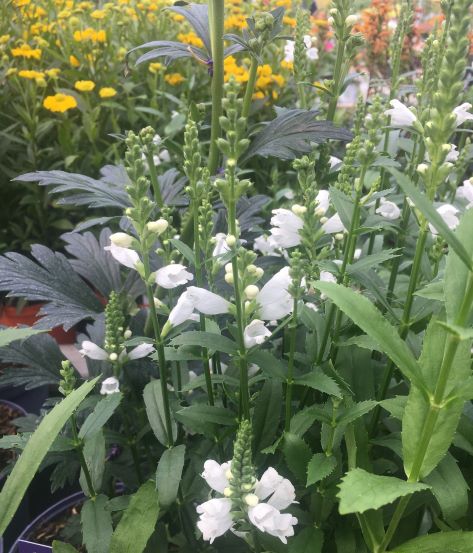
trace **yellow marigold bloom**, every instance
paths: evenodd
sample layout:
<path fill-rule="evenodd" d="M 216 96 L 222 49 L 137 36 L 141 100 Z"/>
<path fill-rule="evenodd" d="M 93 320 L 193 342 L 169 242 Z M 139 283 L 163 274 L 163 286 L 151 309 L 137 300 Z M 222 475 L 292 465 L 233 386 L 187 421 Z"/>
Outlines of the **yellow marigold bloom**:
<path fill-rule="evenodd" d="M 57 78 L 60 72 L 60 69 L 58 68 L 53 68 L 45 70 L 45 74 L 49 77 L 54 79 Z"/>
<path fill-rule="evenodd" d="M 105 42 L 106 40 L 106 31 L 104 30 L 100 30 L 97 32 L 97 36 L 96 41 L 99 42 Z"/>
<path fill-rule="evenodd" d="M 73 96 L 61 93 L 58 93 L 53 96 L 47 96 L 43 102 L 43 106 L 50 111 L 55 112 L 63 113 L 69 110 L 77 107 L 77 101 Z"/>
<path fill-rule="evenodd" d="M 204 45 L 202 40 L 194 32 L 191 32 L 187 33 L 180 33 L 177 35 L 177 39 L 181 42 L 185 44 L 188 44 L 197 47 L 201 48 Z"/>
<path fill-rule="evenodd" d="M 184 21 L 185 17 L 180 14 L 172 14 L 172 19 L 176 22 L 180 22 Z"/>
<path fill-rule="evenodd" d="M 75 89 L 80 91 L 83 92 L 87 92 L 91 91 L 95 88 L 95 84 L 93 81 L 87 80 L 79 80 L 81 81 L 76 81 L 74 84 Z"/>
<path fill-rule="evenodd" d="M 13 0 L 13 4 L 17 7 L 22 7 L 28 5 L 30 2 L 30 0 Z"/>
<path fill-rule="evenodd" d="M 242 15 L 232 15 L 226 19 L 224 25 L 226 30 L 231 29 L 242 29 L 247 27 L 246 18 Z"/>
<path fill-rule="evenodd" d="M 88 41 L 99 42 L 105 42 L 106 38 L 106 34 L 105 30 L 96 31 L 92 28 L 88 28 L 81 31 L 79 30 L 75 31 L 73 35 L 74 40 L 78 42 Z"/>
<path fill-rule="evenodd" d="M 165 81 L 172 86 L 176 86 L 180 84 L 185 80 L 183 76 L 179 73 L 173 73 L 165 75 Z"/>
<path fill-rule="evenodd" d="M 249 74 L 247 70 L 243 67 L 238 65 L 234 57 L 229 55 L 224 61 L 224 79 L 227 83 L 232 75 L 237 82 L 241 84 L 247 82 L 249 78 Z"/>
<path fill-rule="evenodd" d="M 124 60 L 127 52 L 127 49 L 123 47 L 122 47 L 118 49 L 117 54 L 117 59 L 120 61 Z"/>
<path fill-rule="evenodd" d="M 8 42 L 11 37 L 9 34 L 5 34 L 0 36 L 0 44 L 4 44 Z"/>
<path fill-rule="evenodd" d="M 95 10 L 90 14 L 92 18 L 99 20 L 101 20 L 105 18 L 106 14 L 107 13 L 103 10 L 96 9 L 98 10 Z"/>
<path fill-rule="evenodd" d="M 284 16 L 283 19 L 283 23 L 291 27 L 295 27 L 296 25 L 296 19 L 288 16 Z"/>
<path fill-rule="evenodd" d="M 290 9 L 291 7 L 292 1 L 290 0 L 279 0 L 276 2 L 276 6 L 281 6 L 287 8 L 285 9 Z"/>
<path fill-rule="evenodd" d="M 44 73 L 39 71 L 31 70 L 21 70 L 18 72 L 18 76 L 24 78 L 28 79 L 33 80 L 44 78 Z"/>
<path fill-rule="evenodd" d="M 70 55 L 69 58 L 69 63 L 74 67 L 78 67 L 80 66 L 80 62 L 79 61 L 74 55 Z"/>
<path fill-rule="evenodd" d="M 40 49 L 35 49 L 31 48 L 28 44 L 24 44 L 17 48 L 13 48 L 11 52 L 14 57 L 18 57 L 31 58 L 39 60 L 41 58 L 42 50 Z"/>
<path fill-rule="evenodd" d="M 58 19 L 68 19 L 71 15 L 71 11 L 66 9 L 62 10 L 57 14 Z"/>
<path fill-rule="evenodd" d="M 102 98 L 109 98 L 114 97 L 117 93 L 117 92 L 114 88 L 110 87 L 104 87 L 99 90 L 99 96 Z"/>
<path fill-rule="evenodd" d="M 289 61 L 282 60 L 281 63 L 281 68 L 283 69 L 292 70 L 293 68 L 293 62 L 289 62 Z"/>
<path fill-rule="evenodd" d="M 151 73 L 155 74 L 162 70 L 163 69 L 163 65 L 161 63 L 157 62 L 154 62 L 149 64 L 148 68 Z"/>
<path fill-rule="evenodd" d="M 273 81 L 278 85 L 276 86 L 283 87 L 285 83 L 285 79 L 282 75 L 278 74 L 273 74 Z"/>
<path fill-rule="evenodd" d="M 254 93 L 252 97 L 254 100 L 263 99 L 265 98 L 264 92 L 258 91 Z"/>

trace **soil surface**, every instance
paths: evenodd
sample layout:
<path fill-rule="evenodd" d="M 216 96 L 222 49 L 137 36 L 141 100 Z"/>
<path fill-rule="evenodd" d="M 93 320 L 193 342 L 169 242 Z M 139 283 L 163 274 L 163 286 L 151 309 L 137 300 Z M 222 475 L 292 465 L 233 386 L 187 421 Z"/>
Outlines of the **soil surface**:
<path fill-rule="evenodd" d="M 16 426 L 13 423 L 14 419 L 23 416 L 23 412 L 20 411 L 6 404 L 0 402 L 0 436 L 13 435 L 17 434 Z M 13 460 L 14 460 L 17 455 L 15 451 L 6 449 L 0 449 L 0 472 Z"/>

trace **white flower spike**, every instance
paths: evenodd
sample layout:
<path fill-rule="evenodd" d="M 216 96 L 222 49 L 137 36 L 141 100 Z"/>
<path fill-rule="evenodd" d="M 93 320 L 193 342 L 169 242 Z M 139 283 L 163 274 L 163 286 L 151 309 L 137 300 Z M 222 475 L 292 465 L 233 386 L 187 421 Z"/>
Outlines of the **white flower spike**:
<path fill-rule="evenodd" d="M 233 525 L 233 521 L 231 513 L 232 503 L 230 499 L 226 498 L 214 498 L 198 506 L 196 510 L 200 517 L 197 526 L 202 533 L 204 541 L 209 541 L 211 545 L 215 539 L 228 531 Z"/>
<path fill-rule="evenodd" d="M 277 320 L 282 318 L 291 313 L 293 309 L 293 297 L 288 293 L 288 288 L 292 281 L 289 272 L 289 267 L 284 267 L 269 280 L 262 288 L 256 297 L 256 301 L 259 306 L 259 315 L 262 320 Z"/>
<path fill-rule="evenodd" d="M 271 228 L 271 236 L 279 248 L 288 248 L 299 245 L 301 243 L 301 239 L 299 233 L 303 226 L 303 220 L 298 215 L 287 209 L 276 209 L 272 211 L 273 215 L 271 219 L 271 224 L 274 228 Z"/>
<path fill-rule="evenodd" d="M 256 345 L 262 344 L 267 338 L 271 336 L 271 332 L 267 329 L 263 321 L 255 318 L 244 330 L 244 343 L 246 348 L 250 348 Z"/>
<path fill-rule="evenodd" d="M 163 288 L 168 289 L 172 289 L 185 284 L 189 281 L 193 279 L 192 273 L 188 272 L 185 266 L 175 263 L 176 264 L 171 264 L 161 268 L 156 272 L 156 283 Z"/>
<path fill-rule="evenodd" d="M 391 117 L 391 126 L 396 127 L 408 127 L 413 125 L 413 123 L 417 121 L 417 117 L 413 113 L 407 106 L 398 100 L 395 99 L 390 101 L 391 109 L 385 110 L 384 114 Z"/>

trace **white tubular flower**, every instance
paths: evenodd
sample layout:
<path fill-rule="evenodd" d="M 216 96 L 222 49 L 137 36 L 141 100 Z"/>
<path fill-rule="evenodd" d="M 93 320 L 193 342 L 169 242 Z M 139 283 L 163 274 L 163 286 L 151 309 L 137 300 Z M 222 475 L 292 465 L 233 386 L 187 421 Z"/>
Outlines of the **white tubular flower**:
<path fill-rule="evenodd" d="M 129 360 L 134 360 L 146 357 L 155 351 L 155 349 L 153 345 L 149 343 L 142 343 L 129 351 L 126 355 Z"/>
<path fill-rule="evenodd" d="M 330 156 L 329 160 L 330 168 L 330 169 L 334 169 L 337 166 L 342 163 L 342 160 L 334 156 Z"/>
<path fill-rule="evenodd" d="M 271 224 L 273 227 L 271 230 L 271 234 L 275 243 L 282 248 L 287 248 L 299 245 L 301 242 L 299 231 L 303 226 L 303 220 L 291 211 L 286 209 L 277 209 L 272 211 L 274 215 L 271 219 Z"/>
<path fill-rule="evenodd" d="M 337 283 L 337 279 L 331 272 L 327 271 L 321 271 L 320 274 L 320 280 L 324 282 L 330 282 Z"/>
<path fill-rule="evenodd" d="M 230 469 L 231 463 L 227 462 L 220 464 L 213 460 L 207 460 L 204 464 L 204 471 L 201 475 L 212 489 L 222 494 L 223 494 L 225 488 L 229 487 L 229 483 L 227 473 Z"/>
<path fill-rule="evenodd" d="M 457 150 L 457 145 L 453 144 L 450 144 L 451 148 L 446 157 L 446 161 L 449 162 L 454 163 L 458 160 L 459 156 L 459 152 Z"/>
<path fill-rule="evenodd" d="M 214 258 L 215 257 L 224 254 L 229 251 L 230 251 L 230 248 L 226 242 L 227 235 L 223 233 L 217 233 L 215 236 L 215 240 L 216 240 L 214 249 L 212 254 Z"/>
<path fill-rule="evenodd" d="M 182 285 L 193 279 L 192 273 L 188 272 L 185 266 L 175 263 L 176 264 L 171 264 L 161 268 L 156 272 L 156 283 L 163 288 L 168 289 L 172 289 Z"/>
<path fill-rule="evenodd" d="M 191 286 L 187 288 L 188 298 L 192 301 L 195 310 L 206 315 L 214 315 L 227 313 L 231 304 L 226 300 L 220 296 L 205 289 L 197 287 Z"/>
<path fill-rule="evenodd" d="M 328 219 L 322 226 L 322 230 L 327 234 L 335 234 L 340 233 L 346 231 L 346 229 L 343 224 L 340 217 L 337 213 Z"/>
<path fill-rule="evenodd" d="M 398 100 L 394 99 L 395 100 L 391 100 L 390 104 L 392 108 L 385 111 L 384 114 L 391 117 L 391 126 L 398 127 L 407 127 L 412 125 L 417 119 L 413 113 L 408 107 Z"/>
<path fill-rule="evenodd" d="M 100 394 L 105 395 L 109 395 L 114 393 L 118 393 L 120 391 L 119 387 L 119 383 L 118 379 L 112 376 L 104 380 L 101 384 Z"/>
<path fill-rule="evenodd" d="M 110 246 L 105 247 L 104 250 L 109 251 L 115 260 L 121 264 L 127 267 L 132 269 L 136 269 L 136 266 L 140 261 L 139 257 L 137 252 L 131 249 L 123 247 L 117 245 L 112 242 Z"/>
<path fill-rule="evenodd" d="M 278 250 L 278 246 L 273 236 L 268 236 L 262 235 L 254 239 L 254 247 L 253 245 L 254 250 L 258 250 L 264 255 L 279 255 L 277 251 Z"/>
<path fill-rule="evenodd" d="M 269 497 L 267 503 L 280 510 L 287 508 L 290 505 L 295 502 L 295 489 L 291 482 L 279 474 L 273 467 L 269 467 L 263 474 L 261 478 L 256 485 L 254 494 L 255 493 L 261 501 L 265 500 Z"/>
<path fill-rule="evenodd" d="M 197 526 L 202 533 L 204 541 L 208 541 L 212 544 L 215 539 L 229 530 L 233 525 L 232 514 L 231 516 L 232 503 L 230 499 L 226 498 L 214 498 L 196 507 L 197 512 L 200 516 Z"/>
<path fill-rule="evenodd" d="M 90 341 L 83 341 L 81 345 L 81 349 L 79 351 L 81 355 L 95 360 L 108 360 L 109 356 L 107 352 L 94 343 Z"/>
<path fill-rule="evenodd" d="M 272 506 L 266 503 L 260 503 L 257 505 L 249 509 L 248 514 L 250 520 L 253 525 L 257 527 L 260 531 L 265 532 L 280 539 L 285 544 L 287 544 L 287 537 L 290 537 L 294 535 L 294 530 L 293 526 L 298 523 L 297 519 L 290 514 L 281 514 L 279 510 Z"/>
<path fill-rule="evenodd" d="M 451 230 L 455 229 L 459 223 L 459 219 L 456 214 L 460 211 L 457 208 L 450 204 L 445 204 L 435 209 L 441 216 L 444 221 Z M 437 229 L 429 222 L 429 229 L 433 235 L 437 235 L 438 233 Z"/>
<path fill-rule="evenodd" d="M 463 181 L 463 185 L 459 187 L 456 192 L 456 197 L 465 199 L 468 203 L 466 209 L 470 209 L 473 205 L 473 183 L 471 178 L 467 180 Z"/>
<path fill-rule="evenodd" d="M 323 215 L 326 213 L 329 208 L 330 200 L 329 190 L 320 190 L 317 194 L 316 198 L 315 199 L 317 206 L 316 210 L 318 214 Z"/>
<path fill-rule="evenodd" d="M 456 119 L 456 123 L 457 127 L 461 125 L 465 122 L 469 120 L 473 120 L 473 114 L 468 111 L 472 108 L 472 104 L 468 103 L 464 103 L 458 106 L 453 110 L 453 114 L 455 115 Z"/>
<path fill-rule="evenodd" d="M 256 319 L 244 328 L 244 343 L 246 348 L 250 348 L 255 345 L 259 345 L 263 343 L 267 338 L 271 336 L 271 332 L 266 328 L 263 321 Z"/>
<path fill-rule="evenodd" d="M 169 314 L 168 321 L 172 327 L 177 326 L 190 319 L 194 311 L 194 304 L 187 291 L 185 291 L 178 299 L 176 304 Z"/>
<path fill-rule="evenodd" d="M 376 209 L 376 213 L 380 214 L 383 217 L 389 220 L 396 220 L 401 216 L 401 212 L 398 206 L 393 202 L 389 201 L 382 197 L 380 201 L 380 206 Z"/>
<path fill-rule="evenodd" d="M 292 280 L 289 274 L 289 267 L 284 267 L 267 282 L 260 291 L 256 298 L 259 308 L 259 313 L 262 320 L 277 320 L 284 317 L 292 312 L 293 306 L 293 297 L 288 293 L 288 288 Z"/>
<path fill-rule="evenodd" d="M 310 48 L 312 45 L 312 38 L 311 36 L 307 34 L 308 35 L 304 35 L 303 40 L 306 48 Z"/>
<path fill-rule="evenodd" d="M 294 41 L 290 40 L 287 40 L 285 45 L 284 48 L 284 55 L 285 53 L 284 61 L 288 63 L 292 63 L 294 60 L 294 51 L 295 45 Z"/>
<path fill-rule="evenodd" d="M 113 245 L 125 248 L 130 248 L 133 242 L 133 237 L 123 232 L 118 232 L 110 235 L 110 241 Z"/>
<path fill-rule="evenodd" d="M 309 48 L 308 48 L 306 52 L 306 55 L 309 60 L 314 61 L 316 61 L 319 57 L 319 55 L 318 48 L 313 46 Z"/>

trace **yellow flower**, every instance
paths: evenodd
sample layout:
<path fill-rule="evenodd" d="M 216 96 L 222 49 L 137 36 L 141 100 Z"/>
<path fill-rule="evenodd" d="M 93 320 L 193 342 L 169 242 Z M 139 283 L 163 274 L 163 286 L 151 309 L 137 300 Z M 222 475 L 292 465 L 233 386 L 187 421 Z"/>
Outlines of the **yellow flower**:
<path fill-rule="evenodd" d="M 69 59 L 70 65 L 74 67 L 78 67 L 80 66 L 80 62 L 79 61 L 74 55 L 70 55 Z"/>
<path fill-rule="evenodd" d="M 226 19 L 224 25 L 226 30 L 231 29 L 243 29 L 247 27 L 247 25 L 246 18 L 242 15 L 232 15 Z"/>
<path fill-rule="evenodd" d="M 172 14 L 172 17 L 175 22 L 180 22 L 184 21 L 185 17 L 180 14 Z"/>
<path fill-rule="evenodd" d="M 72 96 L 66 94 L 58 93 L 53 96 L 47 96 L 43 102 L 43 106 L 50 111 L 63 113 L 69 110 L 77 107 L 77 103 L 76 99 Z"/>
<path fill-rule="evenodd" d="M 153 62 L 149 64 L 148 68 L 151 73 L 155 74 L 162 70 L 163 69 L 163 65 L 161 63 L 157 62 Z"/>
<path fill-rule="evenodd" d="M 181 74 L 177 73 L 172 73 L 164 76 L 165 80 L 165 81 L 172 86 L 176 86 L 180 84 L 185 80 L 183 76 Z"/>
<path fill-rule="evenodd" d="M 24 78 L 31 80 L 44 79 L 44 73 L 39 71 L 31 70 L 21 70 L 17 73 L 19 77 Z"/>
<path fill-rule="evenodd" d="M 197 47 L 201 48 L 204 46 L 203 42 L 195 33 L 191 32 L 187 33 L 180 33 L 177 35 L 177 39 L 181 42 L 185 44 L 188 44 Z"/>
<path fill-rule="evenodd" d="M 8 34 L 5 34 L 0 36 L 0 44 L 4 44 L 9 41 L 9 39 L 12 37 Z"/>
<path fill-rule="evenodd" d="M 114 88 L 110 87 L 104 87 L 99 90 L 99 96 L 102 98 L 109 98 L 114 97 L 117 93 L 117 92 Z"/>
<path fill-rule="evenodd" d="M 283 19 L 283 23 L 291 27 L 295 27 L 296 25 L 296 19 L 288 16 L 284 16 Z"/>
<path fill-rule="evenodd" d="M 282 60 L 281 63 L 281 68 L 283 69 L 292 70 L 293 68 L 293 62 L 289 62 L 289 61 Z"/>
<path fill-rule="evenodd" d="M 12 75 L 17 74 L 18 70 L 17 68 L 12 67 L 8 69 L 6 73 L 6 76 L 8 76 Z"/>
<path fill-rule="evenodd" d="M 87 28 L 82 31 L 78 30 L 74 32 L 73 37 L 75 41 L 80 42 L 86 41 L 99 42 L 105 42 L 106 38 L 106 34 L 105 30 L 101 30 L 97 31 L 91 28 Z"/>
<path fill-rule="evenodd" d="M 42 49 L 32 49 L 28 44 L 24 44 L 17 48 L 13 48 L 11 52 L 14 57 L 33 58 L 39 60 L 41 57 Z"/>
<path fill-rule="evenodd" d="M 259 91 L 257 92 L 255 92 L 252 97 L 254 100 L 263 99 L 265 98 L 265 96 L 263 92 Z"/>
<path fill-rule="evenodd" d="M 16 7 L 22 7 L 28 5 L 30 2 L 30 0 L 14 0 L 13 2 Z"/>
<path fill-rule="evenodd" d="M 58 68 L 53 68 L 45 70 L 45 74 L 49 77 L 55 79 L 57 78 L 60 72 L 60 69 Z"/>
<path fill-rule="evenodd" d="M 77 91 L 78 90 L 82 92 L 88 92 L 92 91 L 95 87 L 95 83 L 93 81 L 87 80 L 79 80 L 81 81 L 77 81 L 73 84 Z"/>
<path fill-rule="evenodd" d="M 228 56 L 224 62 L 224 79 L 227 83 L 232 75 L 237 82 L 241 84 L 247 82 L 249 78 L 249 73 L 244 67 L 240 66 L 236 63 L 236 59 L 232 56 Z"/>
<path fill-rule="evenodd" d="M 98 10 L 95 10 L 90 14 L 92 18 L 100 20 L 105 18 L 106 14 L 107 13 L 103 10 L 102 10 L 96 9 Z"/>

